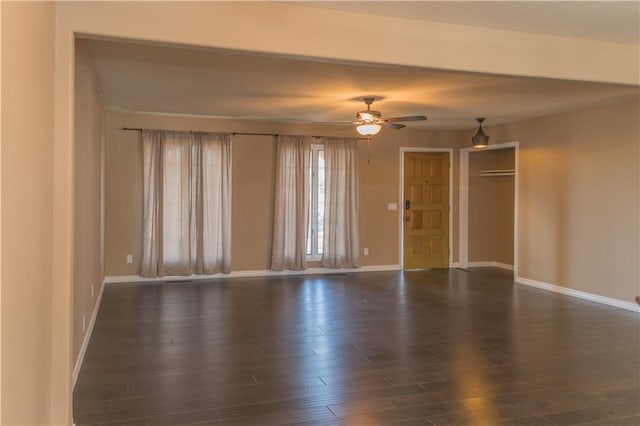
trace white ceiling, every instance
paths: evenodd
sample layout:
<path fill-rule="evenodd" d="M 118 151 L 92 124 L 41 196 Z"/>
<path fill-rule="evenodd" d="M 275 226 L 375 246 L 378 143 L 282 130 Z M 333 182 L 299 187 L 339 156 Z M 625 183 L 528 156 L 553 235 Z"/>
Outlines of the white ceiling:
<path fill-rule="evenodd" d="M 369 95 L 383 97 L 373 105 L 386 117 L 422 114 L 428 116 L 428 121 L 408 125 L 445 129 L 474 128 L 476 116 L 487 116 L 487 125 L 516 121 L 520 119 L 588 107 L 638 92 L 636 87 L 573 81 L 460 73 L 396 66 L 324 61 L 209 49 L 98 40 L 85 40 L 108 108 L 131 111 L 184 114 L 214 117 L 291 122 L 322 122 L 351 121 L 364 104 L 356 99 Z M 508 2 L 496 10 L 496 2 L 369 2 L 365 12 L 417 19 L 427 18 L 453 23 L 482 25 L 523 30 L 532 30 L 567 35 L 630 42 L 633 31 L 638 31 L 638 17 L 632 30 L 623 12 L 639 8 L 636 2 L 625 3 L 611 14 L 599 3 L 595 6 L 565 2 L 537 7 L 531 2 Z M 350 10 L 363 4 L 358 2 L 313 3 L 303 5 Z M 564 21 L 555 13 L 570 14 Z M 596 31 L 594 25 L 608 30 Z"/>
<path fill-rule="evenodd" d="M 640 2 L 634 1 L 375 1 L 308 1 L 296 3 L 299 5 L 364 14 L 439 22 L 454 24 L 559 36 L 637 45 L 640 41 L 638 22 L 640 13 Z"/>

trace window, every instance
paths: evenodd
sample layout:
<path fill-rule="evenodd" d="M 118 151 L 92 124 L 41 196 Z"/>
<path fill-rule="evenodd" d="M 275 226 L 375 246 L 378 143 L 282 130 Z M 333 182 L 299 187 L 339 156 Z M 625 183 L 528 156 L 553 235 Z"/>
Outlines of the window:
<path fill-rule="evenodd" d="M 310 176 L 309 219 L 309 223 L 307 235 L 307 260 L 320 260 L 322 255 L 323 243 L 324 204 L 325 202 L 325 171 L 324 152 L 323 145 L 313 144 L 311 147 Z"/>
<path fill-rule="evenodd" d="M 189 260 L 188 244 L 191 242 L 184 236 L 190 233 L 189 222 L 182 218 L 189 217 L 190 211 L 189 199 L 190 193 L 189 182 L 190 178 L 189 173 L 189 139 L 185 137 L 168 140 L 165 140 L 164 148 L 162 184 L 162 248 L 163 262 L 170 267 L 186 264 Z"/>

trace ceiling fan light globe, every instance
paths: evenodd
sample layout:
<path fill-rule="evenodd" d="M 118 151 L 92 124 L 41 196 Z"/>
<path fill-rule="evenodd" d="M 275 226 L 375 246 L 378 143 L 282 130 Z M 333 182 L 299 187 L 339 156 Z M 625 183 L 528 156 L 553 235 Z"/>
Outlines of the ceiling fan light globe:
<path fill-rule="evenodd" d="M 358 133 L 364 136 L 371 136 L 375 135 L 380 132 L 381 128 L 381 126 L 377 124 L 362 124 L 356 127 Z"/>

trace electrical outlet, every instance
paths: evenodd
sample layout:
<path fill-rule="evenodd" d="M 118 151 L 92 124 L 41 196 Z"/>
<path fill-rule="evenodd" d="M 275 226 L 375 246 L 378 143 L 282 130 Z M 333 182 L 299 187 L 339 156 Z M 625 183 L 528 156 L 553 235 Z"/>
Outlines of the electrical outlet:
<path fill-rule="evenodd" d="M 130 254 L 129 253 L 126 257 L 126 260 L 127 264 L 132 264 L 133 262 L 133 256 Z"/>
<path fill-rule="evenodd" d="M 368 256 L 369 254 L 369 250 L 368 248 L 364 248 L 364 256 Z"/>

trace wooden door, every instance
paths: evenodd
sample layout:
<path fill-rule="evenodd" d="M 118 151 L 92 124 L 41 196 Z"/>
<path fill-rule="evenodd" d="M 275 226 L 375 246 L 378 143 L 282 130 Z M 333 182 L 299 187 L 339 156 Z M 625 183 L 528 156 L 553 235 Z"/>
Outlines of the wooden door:
<path fill-rule="evenodd" d="M 404 269 L 427 268 L 449 268 L 449 169 L 450 165 L 448 152 L 420 153 L 406 152 L 404 159 L 404 224 Z"/>

